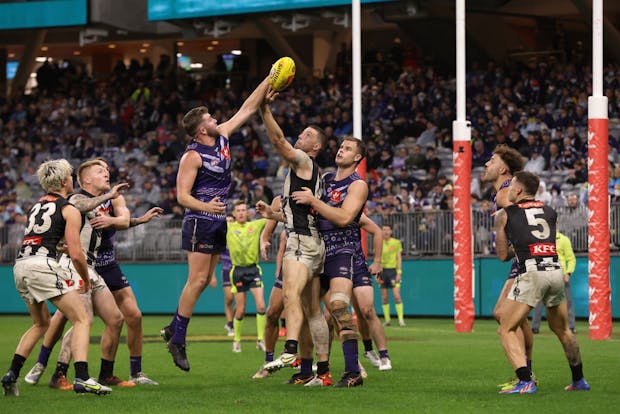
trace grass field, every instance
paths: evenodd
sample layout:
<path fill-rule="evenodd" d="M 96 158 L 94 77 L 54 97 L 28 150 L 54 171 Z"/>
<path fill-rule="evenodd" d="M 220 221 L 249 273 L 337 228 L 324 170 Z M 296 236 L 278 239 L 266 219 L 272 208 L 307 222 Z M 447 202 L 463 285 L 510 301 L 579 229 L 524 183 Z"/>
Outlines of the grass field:
<path fill-rule="evenodd" d="M 394 370 L 381 372 L 365 363 L 369 376 L 363 386 L 354 389 L 308 388 L 283 384 L 294 371 L 288 368 L 260 381 L 249 379 L 262 363 L 263 354 L 254 348 L 255 318 L 247 317 L 244 328 L 247 332 L 240 355 L 231 353 L 231 339 L 223 335 L 224 317 L 195 317 L 189 327 L 190 343 L 187 350 L 192 369 L 188 374 L 176 368 L 158 335 L 159 329 L 168 321 L 169 317 L 149 316 L 144 319 L 145 338 L 143 368 L 150 377 L 160 382 L 159 386 L 141 386 L 131 389 L 115 389 L 112 395 L 102 397 L 52 390 L 47 385 L 57 353 L 55 348 L 48 369 L 37 387 L 26 384 L 22 378 L 35 362 L 38 346 L 26 363 L 19 380 L 20 398 L 0 398 L 0 413 L 150 413 L 193 412 L 266 413 L 284 412 L 297 413 L 317 413 L 341 411 L 383 413 L 499 413 L 503 412 L 548 413 L 590 412 L 597 413 L 616 413 L 620 404 L 620 335 L 616 333 L 609 341 L 589 341 L 585 322 L 580 322 L 577 327 L 584 363 L 584 372 L 592 387 L 592 392 L 565 392 L 562 388 L 570 382 L 570 372 L 559 343 L 547 329 L 535 336 L 534 370 L 541 381 L 536 395 L 498 395 L 496 385 L 513 376 L 497 338 L 495 321 L 477 320 L 472 334 L 455 334 L 452 320 L 436 319 L 408 319 L 406 328 L 388 327 L 386 332 Z M 31 324 L 26 316 L 0 316 L 0 352 L 2 356 L 2 374 L 7 369 L 20 335 Z M 129 369 L 127 346 L 121 343 L 116 361 L 116 374 L 127 379 Z M 335 379 L 341 375 L 343 366 L 340 346 L 335 346 L 332 360 L 332 373 Z M 99 348 L 92 344 L 90 352 L 90 373 L 96 377 L 99 369 Z M 93 327 L 93 335 L 99 335 L 103 326 L 97 321 Z M 620 333 L 620 324 L 615 323 L 614 330 Z M 72 367 L 69 372 L 72 379 L 74 372 Z"/>

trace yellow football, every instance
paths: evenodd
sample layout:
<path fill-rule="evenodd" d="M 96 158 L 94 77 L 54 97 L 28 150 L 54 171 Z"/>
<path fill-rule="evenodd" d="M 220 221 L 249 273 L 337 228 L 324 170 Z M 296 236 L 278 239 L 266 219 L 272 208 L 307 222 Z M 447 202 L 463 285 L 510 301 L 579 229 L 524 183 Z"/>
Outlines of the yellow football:
<path fill-rule="evenodd" d="M 273 90 L 278 91 L 278 92 L 283 90 L 291 84 L 294 78 L 296 69 L 294 60 L 289 57 L 282 57 L 275 62 L 272 66 L 269 77 L 269 82 Z"/>

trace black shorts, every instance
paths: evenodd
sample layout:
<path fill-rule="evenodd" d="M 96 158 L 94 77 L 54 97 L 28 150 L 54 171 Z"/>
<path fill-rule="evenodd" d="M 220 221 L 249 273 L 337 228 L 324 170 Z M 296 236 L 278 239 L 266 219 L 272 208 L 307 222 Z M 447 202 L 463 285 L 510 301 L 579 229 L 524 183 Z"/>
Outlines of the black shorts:
<path fill-rule="evenodd" d="M 383 282 L 381 285 L 381 288 L 393 288 L 397 286 L 396 281 L 397 273 L 396 269 L 383 269 L 382 273 L 381 274 L 381 278 Z"/>
<path fill-rule="evenodd" d="M 118 263 L 115 262 L 108 265 L 100 267 L 96 267 L 96 270 L 104 280 L 110 291 L 117 291 L 130 286 L 129 282 L 123 273 Z"/>
<path fill-rule="evenodd" d="M 233 266 L 231 273 L 232 275 L 231 279 L 233 285 L 231 289 L 233 293 L 239 293 L 248 291 L 249 289 L 263 287 L 261 271 L 260 267 L 256 264 L 251 266 Z"/>

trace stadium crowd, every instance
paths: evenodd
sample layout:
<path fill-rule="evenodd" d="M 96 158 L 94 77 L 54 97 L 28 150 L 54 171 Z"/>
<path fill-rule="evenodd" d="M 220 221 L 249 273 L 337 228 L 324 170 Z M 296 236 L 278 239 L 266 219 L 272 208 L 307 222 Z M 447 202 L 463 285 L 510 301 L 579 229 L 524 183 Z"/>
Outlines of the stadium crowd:
<path fill-rule="evenodd" d="M 35 169 L 43 160 L 63 157 L 75 164 L 98 155 L 110 161 L 111 182 L 129 182 L 131 187 L 126 196 L 129 208 L 138 215 L 158 204 L 169 217 L 181 218 L 183 213 L 175 198 L 176 165 L 188 141 L 179 123 L 188 108 L 204 103 L 220 123 L 232 115 L 247 96 L 249 91 L 217 87 L 206 78 L 201 79 L 173 66 L 171 59 L 164 56 L 156 67 L 146 58 L 142 64 L 133 59 L 127 68 L 120 60 L 107 79 L 93 79 L 82 65 L 71 63 L 62 67 L 47 61 L 37 72 L 38 87 L 31 92 L 1 103 L 0 112 L 0 226 L 22 222 L 38 192 Z M 591 83 L 591 68 L 577 62 L 552 61 L 526 64 L 517 62 L 474 64 L 467 73 L 467 115 L 472 124 L 473 200 L 478 220 L 489 220 L 492 187 L 477 178 L 496 145 L 506 144 L 519 150 L 527 160 L 525 169 L 541 175 L 542 183 L 538 195 L 555 207 L 580 207 L 587 203 L 587 100 Z M 368 145 L 367 165 L 370 188 L 367 210 L 370 216 L 402 212 L 452 209 L 452 122 L 455 117 L 455 87 L 453 74 L 445 73 L 434 64 L 404 62 L 402 50 L 396 42 L 389 50 L 368 52 L 364 61 L 363 103 L 363 133 Z M 328 133 L 328 149 L 318 158 L 322 169 L 333 168 L 339 138 L 352 133 L 352 99 L 345 53 L 340 53 L 338 69 L 317 80 L 296 80 L 273 105 L 272 112 L 291 142 L 305 125 L 316 124 Z M 229 138 L 234 159 L 232 199 L 243 199 L 252 205 L 261 200 L 270 202 L 288 168 L 275 157 L 258 117 Z M 605 67 L 604 88 L 609 101 L 609 191 L 613 205 L 620 205 L 620 65 L 610 63 Z"/>

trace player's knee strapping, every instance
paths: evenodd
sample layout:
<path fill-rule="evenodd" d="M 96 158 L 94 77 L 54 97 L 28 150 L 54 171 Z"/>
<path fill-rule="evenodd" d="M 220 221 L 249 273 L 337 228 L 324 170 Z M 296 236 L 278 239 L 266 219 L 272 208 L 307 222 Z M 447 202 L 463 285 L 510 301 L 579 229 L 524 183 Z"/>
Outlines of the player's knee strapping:
<path fill-rule="evenodd" d="M 356 329 L 350 310 L 350 298 L 345 294 L 340 292 L 332 293 L 330 301 L 332 317 L 338 326 L 338 329 L 343 341 L 354 339 L 357 339 L 357 334 Z"/>

